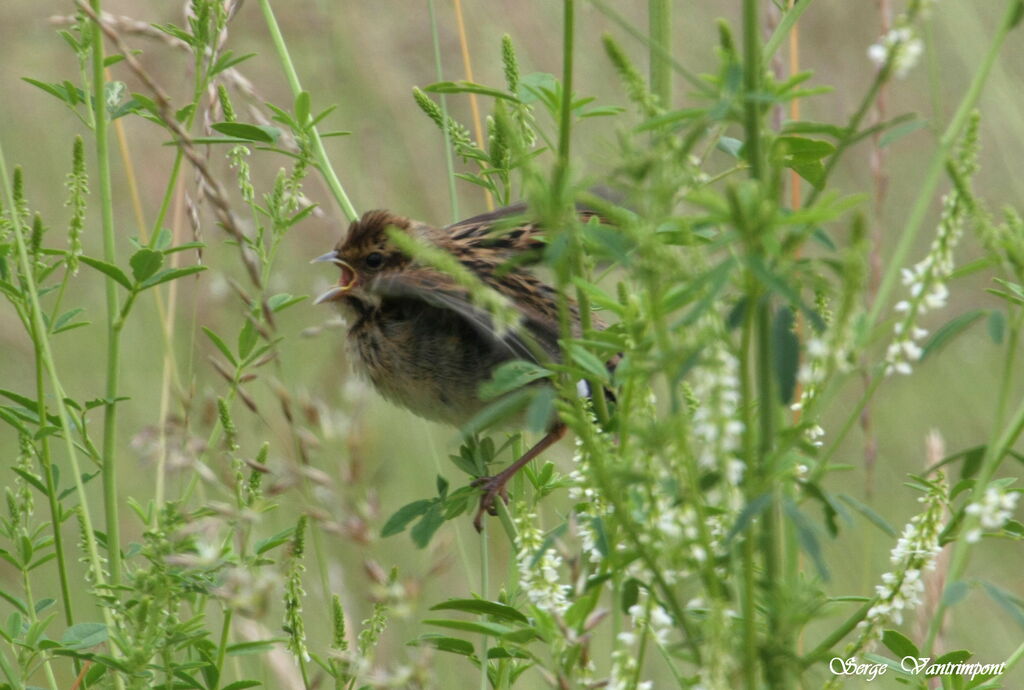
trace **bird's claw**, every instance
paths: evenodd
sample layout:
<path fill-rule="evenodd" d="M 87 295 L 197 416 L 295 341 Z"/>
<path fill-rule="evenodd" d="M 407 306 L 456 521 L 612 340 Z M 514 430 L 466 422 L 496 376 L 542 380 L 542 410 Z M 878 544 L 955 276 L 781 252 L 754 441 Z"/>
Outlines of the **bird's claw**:
<path fill-rule="evenodd" d="M 507 479 L 498 475 L 477 478 L 471 483 L 471 487 L 483 489 L 478 509 L 473 522 L 475 528 L 479 533 L 483 528 L 483 516 L 485 512 L 491 515 L 497 515 L 497 507 L 495 499 L 499 496 L 507 504 L 509 500 L 505 486 Z"/>

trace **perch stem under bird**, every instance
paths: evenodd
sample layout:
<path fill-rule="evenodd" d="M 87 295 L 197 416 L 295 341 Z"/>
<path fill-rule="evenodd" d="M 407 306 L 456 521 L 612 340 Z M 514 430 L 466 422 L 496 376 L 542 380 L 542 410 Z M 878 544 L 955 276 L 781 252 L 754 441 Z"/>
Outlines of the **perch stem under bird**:
<path fill-rule="evenodd" d="M 335 249 L 313 261 L 333 263 L 341 272 L 338 283 L 317 298 L 315 304 L 330 303 L 337 306 L 348 322 L 348 343 L 356 372 L 366 376 L 383 397 L 427 419 L 462 427 L 487 406 L 478 391 L 500 365 L 518 358 L 542 364 L 560 359 L 558 292 L 530 271 L 523 258 L 532 253 L 538 257 L 545 247 L 540 224 L 526 219 L 526 204 L 517 204 L 439 228 L 383 210 L 369 211 L 353 223 Z M 474 524 L 480 530 L 484 511 L 492 511 L 497 497 L 507 498 L 505 485 L 516 472 L 564 436 L 567 427 L 555 418 L 543 438 L 507 468 L 494 476 L 477 478 L 472 485 L 483 489 Z M 416 246 L 442 257 L 445 271 L 406 248 Z M 569 300 L 573 333 L 580 334 L 579 309 Z M 587 220 L 597 213 L 578 208 L 580 219 Z M 510 314 L 511 328 L 497 315 Z"/>

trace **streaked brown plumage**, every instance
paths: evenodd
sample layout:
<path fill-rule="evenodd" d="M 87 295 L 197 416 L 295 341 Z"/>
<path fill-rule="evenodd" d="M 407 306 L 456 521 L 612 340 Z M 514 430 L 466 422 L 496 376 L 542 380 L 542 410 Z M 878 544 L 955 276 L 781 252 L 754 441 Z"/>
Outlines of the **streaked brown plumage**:
<path fill-rule="evenodd" d="M 368 212 L 350 226 L 347 234 L 334 250 L 316 260 L 333 262 L 342 270 L 339 284 L 319 297 L 317 303 L 330 301 L 338 306 L 349 322 L 348 342 L 357 371 L 366 375 L 383 397 L 425 418 L 460 427 L 486 406 L 477 392 L 499 364 L 514 359 L 536 359 L 527 337 L 549 358 L 557 361 L 559 332 L 555 290 L 517 261 L 526 253 L 543 250 L 539 226 L 522 220 L 526 208 L 521 204 L 477 216 L 441 229 L 382 210 Z M 387 234 L 392 227 L 451 254 L 488 286 L 507 298 L 520 317 L 520 328 L 498 334 L 489 313 L 471 302 L 467 290 L 438 270 L 414 260 L 396 247 Z M 565 429 L 557 422 L 539 444 L 500 475 L 480 481 L 485 490 L 476 524 L 515 471 L 560 438 Z M 584 219 L 593 213 L 580 211 Z"/>

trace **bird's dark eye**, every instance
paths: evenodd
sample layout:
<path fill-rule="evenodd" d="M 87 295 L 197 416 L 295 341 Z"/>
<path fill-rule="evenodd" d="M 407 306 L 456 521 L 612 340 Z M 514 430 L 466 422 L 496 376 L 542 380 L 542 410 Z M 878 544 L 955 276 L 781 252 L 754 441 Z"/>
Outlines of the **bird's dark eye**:
<path fill-rule="evenodd" d="M 373 269 L 378 268 L 382 265 L 384 257 L 381 253 L 377 252 L 373 252 L 368 255 L 365 259 L 365 265 L 369 268 Z"/>

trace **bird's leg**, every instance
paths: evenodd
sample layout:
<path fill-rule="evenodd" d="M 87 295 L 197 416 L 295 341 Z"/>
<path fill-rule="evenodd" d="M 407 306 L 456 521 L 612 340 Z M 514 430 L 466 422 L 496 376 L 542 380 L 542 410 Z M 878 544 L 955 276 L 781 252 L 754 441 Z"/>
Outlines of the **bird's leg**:
<path fill-rule="evenodd" d="M 505 488 L 508 481 L 523 467 L 563 437 L 566 432 L 565 424 L 558 422 L 547 434 L 520 458 L 497 475 L 477 478 L 471 485 L 483 489 L 479 507 L 473 523 L 478 532 L 482 530 L 482 521 L 484 513 L 493 509 L 495 500 L 499 495 L 507 500 Z"/>

